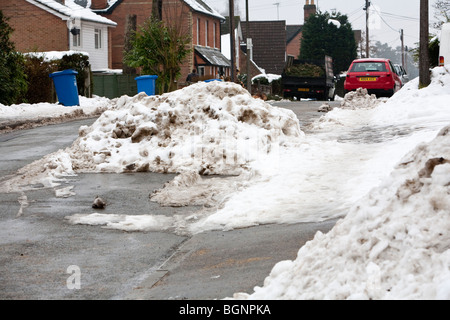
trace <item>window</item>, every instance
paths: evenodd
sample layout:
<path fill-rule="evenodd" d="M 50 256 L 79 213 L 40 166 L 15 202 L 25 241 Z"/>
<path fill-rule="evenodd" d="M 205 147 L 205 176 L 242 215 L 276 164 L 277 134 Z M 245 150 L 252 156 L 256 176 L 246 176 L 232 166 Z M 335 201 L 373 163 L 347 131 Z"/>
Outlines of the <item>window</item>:
<path fill-rule="evenodd" d="M 205 46 L 208 46 L 208 33 L 209 25 L 209 21 L 205 21 Z"/>
<path fill-rule="evenodd" d="M 158 0 L 157 3 L 158 14 L 159 20 L 162 20 L 162 0 Z"/>
<path fill-rule="evenodd" d="M 200 20 L 201 19 L 197 18 L 197 45 L 200 45 Z"/>
<path fill-rule="evenodd" d="M 76 34 L 73 34 L 72 37 L 72 43 L 73 47 L 80 47 L 81 45 L 81 37 L 80 33 Z"/>
<path fill-rule="evenodd" d="M 100 29 L 95 29 L 95 49 L 101 49 L 102 47 L 102 30 Z"/>
<path fill-rule="evenodd" d="M 216 23 L 214 23 L 213 26 L 213 47 L 216 48 Z"/>
<path fill-rule="evenodd" d="M 387 71 L 385 62 L 358 62 L 360 63 L 355 63 L 350 71 L 351 72 L 385 72 Z"/>

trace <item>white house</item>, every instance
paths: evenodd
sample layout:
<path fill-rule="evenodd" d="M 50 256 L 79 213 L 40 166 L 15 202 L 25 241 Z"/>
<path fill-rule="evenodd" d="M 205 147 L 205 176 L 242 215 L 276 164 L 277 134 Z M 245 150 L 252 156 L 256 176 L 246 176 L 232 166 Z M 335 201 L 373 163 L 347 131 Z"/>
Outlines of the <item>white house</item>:
<path fill-rule="evenodd" d="M 109 41 L 108 28 L 117 26 L 117 24 L 111 20 L 101 16 L 75 3 L 74 0 L 26 0 L 45 3 L 64 15 L 68 17 L 67 22 L 69 33 L 69 50 L 85 52 L 89 54 L 89 58 L 93 71 L 105 69 L 109 68 Z"/>
<path fill-rule="evenodd" d="M 93 70 L 107 69 L 110 65 L 109 35 L 110 29 L 118 26 L 115 22 L 77 4 L 72 0 L 0 0 L 0 8 L 9 19 L 10 23 L 14 30 L 12 39 L 20 52 L 39 51 L 43 52 L 58 51 L 76 51 L 88 53 L 90 62 Z"/>

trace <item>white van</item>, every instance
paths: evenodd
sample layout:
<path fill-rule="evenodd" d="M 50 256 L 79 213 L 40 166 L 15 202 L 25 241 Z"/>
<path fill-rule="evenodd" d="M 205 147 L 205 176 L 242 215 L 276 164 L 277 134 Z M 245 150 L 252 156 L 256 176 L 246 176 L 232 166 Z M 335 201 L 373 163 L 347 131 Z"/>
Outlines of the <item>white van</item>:
<path fill-rule="evenodd" d="M 440 41 L 439 66 L 442 66 L 450 64 L 450 23 L 444 23 L 442 27 L 441 36 Z"/>

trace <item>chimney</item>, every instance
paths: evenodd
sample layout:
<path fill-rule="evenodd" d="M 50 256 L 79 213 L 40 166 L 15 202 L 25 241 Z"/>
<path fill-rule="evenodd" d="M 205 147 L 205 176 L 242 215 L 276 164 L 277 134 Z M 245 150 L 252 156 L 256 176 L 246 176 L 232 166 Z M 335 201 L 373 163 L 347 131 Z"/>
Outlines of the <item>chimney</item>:
<path fill-rule="evenodd" d="M 65 5 L 65 0 L 54 0 L 57 2 L 63 5 Z"/>
<path fill-rule="evenodd" d="M 91 9 L 93 10 L 97 10 L 106 9 L 108 6 L 108 0 L 92 0 L 91 3 Z"/>
<path fill-rule="evenodd" d="M 306 22 L 310 15 L 312 15 L 316 14 L 317 10 L 317 8 L 314 2 L 314 0 L 306 0 L 306 3 L 304 7 L 304 21 Z"/>

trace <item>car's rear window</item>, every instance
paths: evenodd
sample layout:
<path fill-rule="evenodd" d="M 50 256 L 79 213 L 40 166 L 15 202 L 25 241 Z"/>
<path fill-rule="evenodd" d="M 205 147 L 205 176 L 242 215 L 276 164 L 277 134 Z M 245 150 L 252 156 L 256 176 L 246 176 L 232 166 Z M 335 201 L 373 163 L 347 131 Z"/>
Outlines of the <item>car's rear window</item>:
<path fill-rule="evenodd" d="M 359 63 L 354 63 L 350 71 L 351 72 L 386 72 L 386 64 L 383 62 L 357 62 Z"/>

